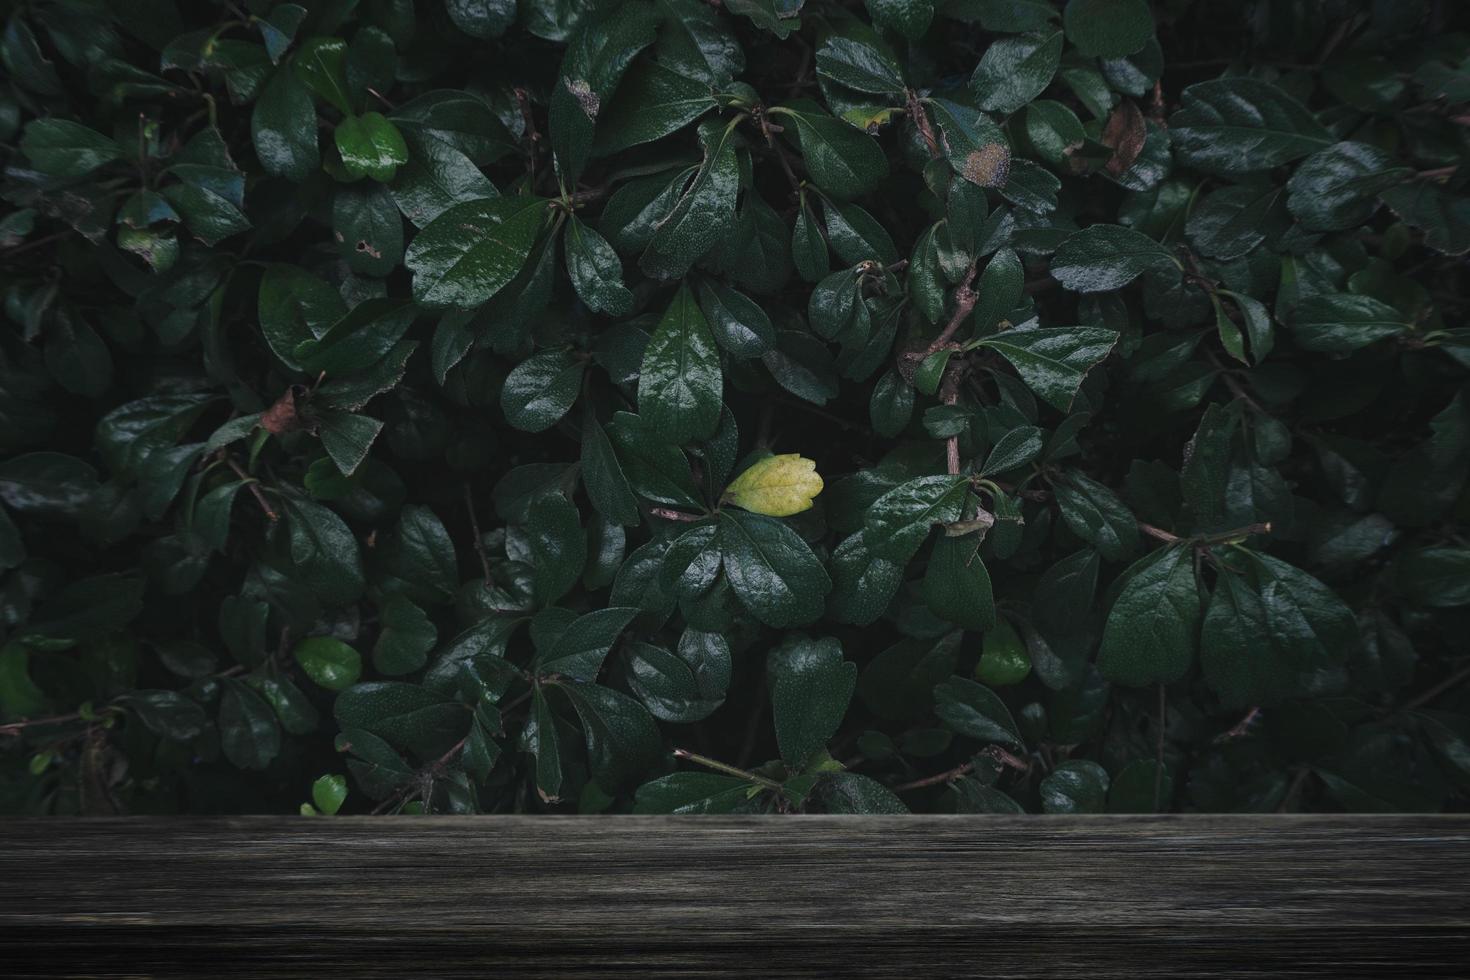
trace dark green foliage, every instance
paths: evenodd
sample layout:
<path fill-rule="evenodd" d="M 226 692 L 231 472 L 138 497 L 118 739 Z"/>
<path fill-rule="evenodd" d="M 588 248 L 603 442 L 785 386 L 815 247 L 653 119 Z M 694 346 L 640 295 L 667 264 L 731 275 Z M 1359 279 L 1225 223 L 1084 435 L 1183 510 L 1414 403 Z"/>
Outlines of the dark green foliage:
<path fill-rule="evenodd" d="M 1461 4 L 1408 0 L 1169 0 L 604 0 L 30 1 L 0 11 L 0 286 L 0 813 L 335 812 L 833 813 L 1464 809 L 1470 797 L 1470 373 L 1466 253 L 1470 251 L 1470 26 Z"/>

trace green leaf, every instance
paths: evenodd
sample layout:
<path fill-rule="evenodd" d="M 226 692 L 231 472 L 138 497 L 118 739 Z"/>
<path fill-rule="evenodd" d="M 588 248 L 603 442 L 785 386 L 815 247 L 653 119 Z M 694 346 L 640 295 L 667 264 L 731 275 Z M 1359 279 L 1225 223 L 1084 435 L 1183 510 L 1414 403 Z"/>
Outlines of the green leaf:
<path fill-rule="evenodd" d="M 911 812 L 894 793 L 877 781 L 861 774 L 848 772 L 835 772 L 825 775 L 818 784 L 817 795 L 828 813 L 853 814 L 906 814 Z"/>
<path fill-rule="evenodd" d="M 294 62 L 295 69 L 299 77 L 312 92 L 329 103 L 345 115 L 351 114 L 353 110 L 352 100 L 347 89 L 346 72 L 346 42 L 339 38 L 313 37 L 303 42 Z"/>
<path fill-rule="evenodd" d="M 659 730 L 653 718 L 639 702 L 620 692 L 594 684 L 561 685 L 582 722 L 592 774 L 601 787 L 612 792 L 646 774 L 656 760 L 661 744 Z"/>
<path fill-rule="evenodd" d="M 507 377 L 501 391 L 501 407 L 511 425 L 524 431 L 541 432 L 556 424 L 572 407 L 580 390 L 585 362 L 567 351 L 553 350 L 533 355 L 520 363 Z"/>
<path fill-rule="evenodd" d="M 450 19 L 457 28 L 474 38 L 485 39 L 499 37 L 515 22 L 517 6 L 515 0 L 446 0 L 445 7 Z"/>
<path fill-rule="evenodd" d="M 789 638 L 769 653 L 767 660 L 767 680 L 770 691 L 774 724 L 781 757 L 792 772 L 802 772 L 817 753 L 822 752 L 842 721 L 856 685 L 857 666 L 843 659 L 842 645 L 832 638 L 811 639 L 801 634 Z"/>
<path fill-rule="evenodd" d="M 321 164 L 315 111 L 308 88 L 288 65 L 276 70 L 266 84 L 251 111 L 251 133 L 256 155 L 266 172 L 298 183 L 305 180 L 318 170 Z"/>
<path fill-rule="evenodd" d="M 375 669 L 384 675 L 394 676 L 412 673 L 425 665 L 438 637 L 437 628 L 424 611 L 403 595 L 394 595 L 380 610 L 381 630 L 372 650 L 372 661 Z"/>
<path fill-rule="evenodd" d="M 543 674 L 560 674 L 584 681 L 594 680 L 615 641 L 639 610 L 635 608 L 614 606 L 585 614 L 572 621 L 548 649 L 536 657 L 533 665 Z"/>
<path fill-rule="evenodd" d="M 1186 88 L 1181 95 L 1181 108 L 1168 121 L 1171 141 L 1180 161 L 1208 173 L 1230 176 L 1271 169 L 1330 146 L 1333 141 L 1330 134 L 1305 106 L 1273 84 L 1249 77 L 1235 76 L 1197 83 Z"/>
<path fill-rule="evenodd" d="M 1353 351 L 1387 338 L 1407 332 L 1411 328 L 1396 309 L 1370 296 L 1344 293 L 1328 293 L 1303 299 L 1293 309 L 1287 322 L 1294 340 L 1302 349 L 1342 353 Z"/>
<path fill-rule="evenodd" d="M 1000 352 L 1015 368 L 1027 385 L 1058 411 L 1068 412 L 1088 371 L 1108 356 L 1119 338 L 1115 331 L 1092 327 L 1073 327 L 1014 329 L 983 339 L 979 344 Z"/>
<path fill-rule="evenodd" d="M 1137 549 L 1139 537 L 1135 519 L 1131 511 L 1112 490 L 1075 469 L 1059 472 L 1053 479 L 1053 489 L 1063 518 L 1074 534 L 1093 545 L 1104 558 L 1110 561 L 1121 561 L 1130 558 Z"/>
<path fill-rule="evenodd" d="M 583 423 L 581 458 L 581 473 L 588 496 L 596 510 L 610 521 L 622 526 L 629 526 L 639 523 L 637 502 L 627 477 L 607 432 L 589 410 Z"/>
<path fill-rule="evenodd" d="M 1041 781 L 1040 789 L 1043 811 L 1050 814 L 1079 814 L 1102 813 L 1106 807 L 1110 779 L 1105 769 L 1095 762 L 1087 760 L 1070 760 L 1059 765 Z"/>
<path fill-rule="evenodd" d="M 319 686 L 334 691 L 341 691 L 356 683 L 361 674 L 361 656 L 354 648 L 333 637 L 316 636 L 306 638 L 298 642 L 293 651 L 294 658 L 309 678 Z"/>
<path fill-rule="evenodd" d="M 919 40 L 929 28 L 929 22 L 934 19 L 934 0 L 865 0 L 869 12 L 878 23 L 890 30 L 895 31 L 912 41 Z"/>
<path fill-rule="evenodd" d="M 1030 674 L 1033 665 L 1031 656 L 1023 640 L 1008 620 L 1001 618 L 984 635 L 981 657 L 974 670 L 976 680 L 993 687 L 1018 684 Z"/>
<path fill-rule="evenodd" d="M 945 535 L 936 542 L 922 584 L 924 599 L 931 612 L 940 618 L 966 629 L 984 631 L 995 626 L 995 607 L 990 577 L 979 555 L 980 540 L 976 535 L 954 536 Z"/>
<path fill-rule="evenodd" d="M 332 603 L 347 603 L 356 600 L 366 587 L 358 544 L 351 531 L 338 515 L 323 505 L 302 499 L 287 499 L 283 501 L 285 511 L 291 572 L 300 578 L 321 600 Z"/>
<path fill-rule="evenodd" d="M 1053 30 L 997 39 L 987 48 L 970 79 L 970 85 L 980 109 L 1008 115 L 1017 111 L 1040 95 L 1051 82 L 1059 66 L 1063 45 L 1062 31 Z"/>
<path fill-rule="evenodd" d="M 816 52 L 815 65 L 818 76 L 860 92 L 876 94 L 903 94 L 906 88 L 901 68 L 888 52 L 862 40 L 833 35 L 824 40 Z"/>
<path fill-rule="evenodd" d="M 623 284 L 622 265 L 616 253 L 601 235 L 573 216 L 568 220 L 564 245 L 568 273 L 578 295 L 590 310 L 617 316 L 625 314 L 632 308 L 633 296 Z"/>
<path fill-rule="evenodd" d="M 399 168 L 409 161 L 408 148 L 401 133 L 388 119 L 378 112 L 366 112 L 359 116 L 350 115 L 337 125 L 334 131 L 334 138 L 348 177 L 357 178 L 365 175 L 381 182 L 391 181 Z"/>
<path fill-rule="evenodd" d="M 725 640 L 720 635 L 685 630 L 674 653 L 645 643 L 631 644 L 627 656 L 629 686 L 654 716 L 660 720 L 681 723 L 700 721 L 712 714 L 723 702 L 730 681 L 731 665 L 730 650 Z"/>
<path fill-rule="evenodd" d="M 327 815 L 335 815 L 340 809 L 348 794 L 346 779 L 340 775 L 330 774 L 321 776 L 313 782 L 312 791 L 313 802 L 318 810 Z"/>
<path fill-rule="evenodd" d="M 1121 289 L 1146 272 L 1177 278 L 1181 266 L 1168 249 L 1141 233 L 1115 225 L 1092 225 L 1069 236 L 1057 250 L 1050 267 L 1051 275 L 1069 289 L 1084 293 L 1101 292 Z"/>
<path fill-rule="evenodd" d="M 651 5 L 638 4 L 619 9 L 617 15 L 591 18 L 573 35 L 561 63 L 550 99 L 549 117 L 551 141 L 559 177 L 569 187 L 575 185 L 591 153 L 596 123 L 604 105 L 612 98 L 624 73 L 636 55 L 655 39 L 656 16 Z"/>
<path fill-rule="evenodd" d="M 935 685 L 935 713 L 942 722 L 958 733 L 983 742 L 1006 745 L 1015 748 L 1024 748 L 1024 743 L 1010 711 L 999 697 L 987 687 L 965 678 L 953 676 Z"/>
<path fill-rule="evenodd" d="M 785 116 L 792 120 L 803 159 L 814 183 L 825 192 L 840 200 L 849 200 L 870 192 L 888 173 L 887 162 L 880 147 L 873 139 L 844 121 L 803 105 L 799 107 L 778 107 L 770 110 L 771 114 Z"/>
<path fill-rule="evenodd" d="M 1111 681 L 1134 687 L 1178 681 L 1189 670 L 1197 644 L 1201 610 L 1190 548 L 1183 545 L 1169 545 L 1139 559 L 1124 572 L 1120 581 L 1126 581 L 1108 616 L 1097 663 L 1104 677 Z"/>
<path fill-rule="evenodd" d="M 655 502 L 679 507 L 702 508 L 700 492 L 691 475 L 688 460 L 681 449 L 665 440 L 663 435 L 637 415 L 620 412 L 615 414 L 607 431 L 632 489 L 638 495 Z"/>
<path fill-rule="evenodd" d="M 1392 569 L 1393 583 L 1397 591 L 1418 605 L 1433 608 L 1451 608 L 1470 604 L 1470 557 L 1470 549 L 1462 547 L 1430 547 L 1402 552 L 1395 561 Z"/>
<path fill-rule="evenodd" d="M 403 257 L 403 236 L 402 219 L 393 199 L 384 186 L 374 183 L 370 186 L 357 185 L 338 189 L 333 198 L 332 222 L 339 253 L 355 273 L 371 276 L 385 276 L 398 266 Z"/>
<path fill-rule="evenodd" d="M 1108 59 L 1121 58 L 1141 51 L 1153 35 L 1153 20 L 1147 0 L 1068 0 L 1063 19 L 1067 38 L 1083 55 Z"/>
<path fill-rule="evenodd" d="M 1339 142 L 1310 156 L 1300 164 L 1288 183 L 1287 208 L 1308 229 L 1319 231 L 1345 230 L 1361 224 L 1370 219 L 1379 204 L 1376 195 L 1408 179 L 1413 172 L 1376 146 L 1358 142 Z"/>
<path fill-rule="evenodd" d="M 717 105 L 707 81 L 689 76 L 658 62 L 640 62 L 631 69 L 597 128 L 595 144 L 596 152 L 607 155 L 657 140 L 674 133 L 694 122 Z"/>
<path fill-rule="evenodd" d="M 982 475 L 997 475 L 1023 466 L 1039 457 L 1044 445 L 1042 431 L 1034 426 L 1021 426 L 1008 431 L 996 442 L 981 469 Z"/>
<path fill-rule="evenodd" d="M 392 198 L 406 217 L 421 229 L 455 205 L 499 196 L 499 192 L 465 153 L 449 143 L 422 134 L 421 130 L 404 126 L 403 135 L 409 152 L 407 162 L 399 166 L 390 186 Z"/>
<path fill-rule="evenodd" d="M 454 307 L 468 309 L 487 301 L 515 278 L 528 258 L 544 222 L 549 202 L 537 197 L 501 197 L 457 204 L 436 217 L 415 237 L 404 256 L 404 263 L 413 274 L 414 300 L 430 308 Z"/>
<path fill-rule="evenodd" d="M 776 331 L 765 311 L 756 303 L 736 290 L 713 281 L 701 279 L 699 283 L 699 304 L 717 343 L 734 357 L 747 358 L 760 357 L 773 348 L 776 342 Z"/>
<path fill-rule="evenodd" d="M 121 147 L 113 140 L 87 127 L 68 120 L 51 118 L 34 120 L 27 125 L 20 141 L 20 148 L 33 166 L 48 175 L 61 178 L 75 178 L 82 177 L 111 161 L 123 157 Z"/>
<path fill-rule="evenodd" d="M 334 715 L 342 730 L 361 729 L 378 737 L 394 748 L 410 751 L 423 758 L 434 758 L 456 743 L 467 732 L 469 716 L 464 706 L 422 686 L 396 681 L 359 683 L 338 694 L 334 704 Z"/>
<path fill-rule="evenodd" d="M 832 589 L 832 583 L 821 563 L 808 546 L 796 533 L 776 519 L 738 510 L 724 510 L 719 515 L 719 537 L 725 573 L 739 601 L 752 616 L 769 626 L 780 628 L 804 625 L 814 621 L 821 615 L 826 594 Z"/>
<path fill-rule="evenodd" d="M 908 481 L 879 497 L 868 510 L 864 519 L 863 535 L 866 548 L 871 555 L 898 563 L 907 562 L 925 541 L 933 525 L 956 522 L 966 517 L 965 510 L 969 503 L 968 483 L 964 478 L 956 476 L 924 476 Z"/>
<path fill-rule="evenodd" d="M 664 776 L 640 786 L 637 791 L 633 812 L 637 814 L 722 814 L 756 812 L 756 806 L 752 794 L 760 787 L 743 779 L 711 773 L 695 772 L 680 772 Z"/>
<path fill-rule="evenodd" d="M 248 686 L 236 680 L 229 679 L 223 682 L 218 721 L 220 734 L 220 747 L 229 763 L 241 769 L 265 769 L 281 751 L 281 732 L 275 714 L 267 702 Z"/>
<path fill-rule="evenodd" d="M 640 417 L 669 443 L 684 444 L 711 435 L 719 422 L 723 383 L 718 354 L 707 323 L 687 286 L 682 284 L 644 351 L 638 389 Z"/>
<path fill-rule="evenodd" d="M 655 215 L 647 250 L 639 262 L 645 273 L 657 279 L 671 279 L 683 276 L 698 259 L 710 252 L 733 227 L 739 187 L 740 170 L 732 136 L 732 126 L 716 121 L 706 121 L 700 128 L 700 140 L 704 150 L 704 160 L 687 181 L 682 173 L 668 189 L 676 196 L 668 210 Z"/>

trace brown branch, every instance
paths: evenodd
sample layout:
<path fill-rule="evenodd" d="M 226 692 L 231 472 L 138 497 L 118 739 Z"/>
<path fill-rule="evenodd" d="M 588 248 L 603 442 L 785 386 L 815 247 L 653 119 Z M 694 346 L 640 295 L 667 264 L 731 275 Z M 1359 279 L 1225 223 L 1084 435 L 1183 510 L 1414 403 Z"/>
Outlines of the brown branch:
<path fill-rule="evenodd" d="M 1220 740 L 1231 740 L 1244 736 L 1248 731 L 1250 726 L 1260 714 L 1261 710 L 1259 707 L 1253 707 L 1240 721 L 1222 736 Z"/>
<path fill-rule="evenodd" d="M 1136 521 L 1137 525 L 1140 531 L 1151 537 L 1167 543 L 1175 543 L 1183 540 L 1179 536 L 1141 521 Z"/>
<path fill-rule="evenodd" d="M 1470 677 L 1470 666 L 1467 666 L 1405 704 L 1401 710 L 1413 710 L 1423 706 Z"/>
<path fill-rule="evenodd" d="M 910 88 L 906 90 L 907 113 L 914 123 L 925 143 L 931 159 L 937 160 L 942 158 L 943 154 L 939 146 L 926 111 L 923 107 L 915 90 Z"/>
<path fill-rule="evenodd" d="M 1458 170 L 1459 164 L 1418 171 L 1415 176 L 1420 179 L 1437 179 L 1453 175 Z"/>
<path fill-rule="evenodd" d="M 950 782 L 971 772 L 974 768 L 974 762 L 968 762 L 949 770 L 893 787 L 894 792 L 902 792 Z"/>
<path fill-rule="evenodd" d="M 775 139 L 773 133 L 779 130 L 779 127 L 773 127 L 763 109 L 754 114 L 765 141 L 775 155 L 794 193 L 799 195 L 801 187 L 801 183 L 794 172 L 785 150 Z"/>
<path fill-rule="evenodd" d="M 50 724 L 58 724 L 72 721 L 83 720 L 79 712 L 68 714 L 1 724 L 0 725 L 0 734 L 11 735 L 19 735 L 25 728 Z"/>
<path fill-rule="evenodd" d="M 463 749 L 471 733 L 467 734 L 436 760 L 421 771 L 420 775 L 430 779 L 439 774 L 452 757 Z M 379 815 L 386 812 L 397 804 L 407 802 L 415 787 L 410 785 L 382 802 L 370 812 L 374 815 Z"/>
<path fill-rule="evenodd" d="M 954 294 L 956 305 L 950 320 L 939 336 L 922 352 L 910 352 L 907 356 L 914 359 L 921 360 L 942 349 L 949 343 L 960 327 L 973 311 L 979 295 L 973 290 L 973 283 L 977 273 L 977 263 L 971 262 L 962 281 L 956 289 Z"/>
<path fill-rule="evenodd" d="M 683 522 L 697 522 L 705 518 L 701 515 L 696 515 L 661 507 L 654 507 L 650 509 L 650 514 L 667 520 Z"/>
<path fill-rule="evenodd" d="M 249 474 L 231 457 L 222 454 L 222 458 L 231 469 L 242 481 L 246 481 L 246 485 L 254 496 L 266 517 L 273 523 L 279 520 L 279 516 L 272 508 L 260 488 L 259 482 Z"/>
<path fill-rule="evenodd" d="M 523 119 L 524 127 L 524 136 L 528 144 L 528 171 L 530 188 L 534 192 L 536 187 L 537 167 L 537 160 L 541 137 L 536 128 L 527 91 L 524 87 L 516 86 L 513 91 Z"/>

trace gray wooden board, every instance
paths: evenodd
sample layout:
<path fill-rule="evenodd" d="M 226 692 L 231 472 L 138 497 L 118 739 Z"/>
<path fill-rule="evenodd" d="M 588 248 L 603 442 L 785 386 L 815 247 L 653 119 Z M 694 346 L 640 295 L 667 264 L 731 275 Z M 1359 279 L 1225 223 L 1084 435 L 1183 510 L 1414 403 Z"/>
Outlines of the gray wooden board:
<path fill-rule="evenodd" d="M 789 818 L 571 817 L 12 820 L 0 823 L 0 975 L 381 977 L 614 975 L 875 977 L 1470 976 L 1470 816 L 1270 816 L 1121 817 L 807 817 Z"/>

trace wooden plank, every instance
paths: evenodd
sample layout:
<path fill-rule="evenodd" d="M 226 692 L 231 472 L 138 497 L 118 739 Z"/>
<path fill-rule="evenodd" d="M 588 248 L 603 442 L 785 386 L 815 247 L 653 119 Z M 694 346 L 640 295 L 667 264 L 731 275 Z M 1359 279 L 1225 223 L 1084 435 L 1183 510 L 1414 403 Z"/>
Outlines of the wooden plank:
<path fill-rule="evenodd" d="M 13 977 L 67 973 L 94 976 L 550 976 L 563 974 L 721 976 L 748 970 L 770 976 L 969 976 L 1012 977 L 1470 976 L 1470 816 L 1284 816 L 767 818 L 399 818 L 8 821 L 0 831 L 0 973 Z"/>

